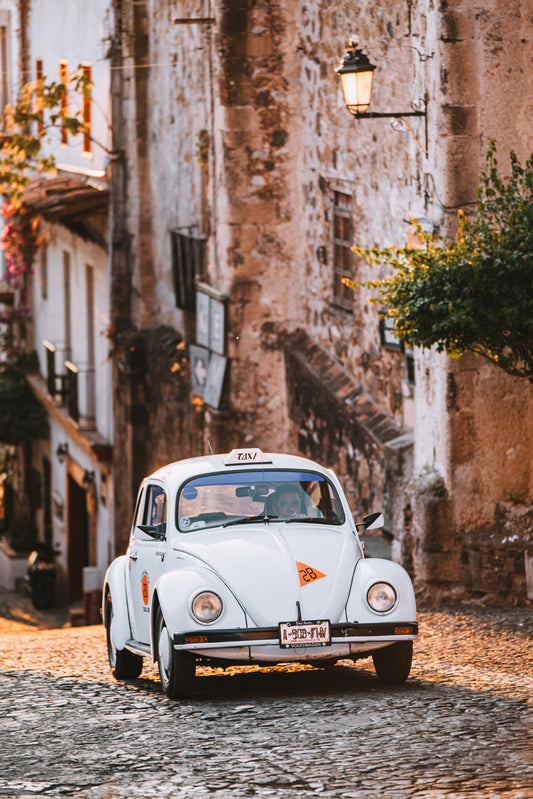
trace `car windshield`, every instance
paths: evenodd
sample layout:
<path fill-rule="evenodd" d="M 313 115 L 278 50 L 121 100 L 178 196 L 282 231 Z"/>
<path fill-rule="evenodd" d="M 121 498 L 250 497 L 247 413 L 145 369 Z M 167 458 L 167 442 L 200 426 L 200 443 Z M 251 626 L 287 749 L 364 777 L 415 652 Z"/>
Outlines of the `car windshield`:
<path fill-rule="evenodd" d="M 182 486 L 178 496 L 176 524 L 179 530 L 183 532 L 218 526 L 227 526 L 265 521 L 286 523 L 303 521 L 319 524 L 342 524 L 345 517 L 337 491 L 325 476 L 311 471 L 285 471 L 264 469 L 260 471 L 249 471 L 214 474 L 193 478 Z"/>

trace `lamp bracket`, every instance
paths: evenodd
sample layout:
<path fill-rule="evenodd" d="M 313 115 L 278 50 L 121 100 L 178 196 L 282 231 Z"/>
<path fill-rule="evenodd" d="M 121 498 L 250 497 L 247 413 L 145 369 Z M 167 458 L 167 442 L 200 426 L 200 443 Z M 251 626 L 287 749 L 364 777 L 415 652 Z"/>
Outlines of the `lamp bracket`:
<path fill-rule="evenodd" d="M 198 24 L 215 24 L 215 17 L 197 17 L 195 18 L 173 18 L 173 24 L 183 25 Z"/>
<path fill-rule="evenodd" d="M 386 118 L 396 119 L 402 121 L 416 142 L 418 146 L 426 158 L 428 149 L 428 140 L 426 103 L 421 100 L 420 105 L 423 103 L 423 109 L 414 110 L 403 112 L 365 112 L 353 114 L 354 118 L 359 119 Z M 423 147 L 412 128 L 405 117 L 425 117 L 425 147 Z"/>
<path fill-rule="evenodd" d="M 400 119 L 404 117 L 426 117 L 426 110 L 422 111 L 393 112 L 384 113 L 376 112 L 371 112 L 355 113 L 353 116 L 357 118 L 393 118 Z"/>

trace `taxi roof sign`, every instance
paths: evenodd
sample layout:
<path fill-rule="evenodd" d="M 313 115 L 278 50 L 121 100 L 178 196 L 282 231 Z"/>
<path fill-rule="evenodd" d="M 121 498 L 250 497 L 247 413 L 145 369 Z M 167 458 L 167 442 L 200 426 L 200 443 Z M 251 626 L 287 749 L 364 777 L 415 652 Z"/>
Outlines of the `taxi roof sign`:
<path fill-rule="evenodd" d="M 246 449 L 233 449 L 228 455 L 225 460 L 225 465 L 230 465 L 248 463 L 272 463 L 272 460 L 265 455 L 260 448 L 248 448 Z"/>

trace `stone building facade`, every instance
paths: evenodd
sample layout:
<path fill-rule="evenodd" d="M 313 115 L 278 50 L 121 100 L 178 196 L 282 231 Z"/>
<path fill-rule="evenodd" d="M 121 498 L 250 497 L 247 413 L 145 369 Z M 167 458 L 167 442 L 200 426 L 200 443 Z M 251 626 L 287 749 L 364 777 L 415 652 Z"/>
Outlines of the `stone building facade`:
<path fill-rule="evenodd" d="M 471 356 L 458 362 L 433 352 L 406 352 L 389 334 L 364 288 L 352 292 L 341 281 L 345 277 L 364 282 L 379 275 L 350 249 L 406 244 L 412 218 L 437 235 L 454 233 L 457 208 L 472 209 L 487 146 L 495 138 L 503 174 L 512 149 L 523 160 L 533 149 L 533 23 L 529 2 L 488 0 L 226 0 L 110 0 L 102 2 L 104 59 L 109 71 L 109 129 L 104 181 L 109 190 L 107 335 L 111 345 L 113 420 L 108 433 L 114 456 L 109 468 L 116 552 L 124 548 L 137 488 L 142 476 L 166 461 L 246 445 L 305 454 L 339 471 L 355 514 L 383 508 L 392 556 L 409 568 L 419 592 L 435 599 L 488 595 L 509 603 L 528 601 L 524 562 L 531 543 L 533 396 L 530 388 Z M 372 110 L 386 112 L 426 111 L 403 122 L 381 119 L 355 120 L 345 109 L 335 68 L 354 32 L 375 66 Z M 206 306 L 218 328 L 214 337 L 202 327 Z M 36 0 L 19 4 L 26 14 L 44 5 Z M 212 393 L 216 368 L 226 370 Z"/>
<path fill-rule="evenodd" d="M 131 457 L 117 476 L 117 492 L 129 501 L 132 488 L 144 471 L 166 460 L 246 444 L 301 452 L 327 462 L 341 473 L 357 513 L 384 506 L 394 556 L 407 564 L 419 588 L 437 596 L 495 593 L 495 582 L 483 576 L 477 536 L 505 549 L 497 514 L 514 515 L 512 502 L 527 503 L 531 494 L 531 389 L 471 357 L 457 363 L 433 352 L 400 352 L 380 331 L 379 309 L 368 303 L 364 289 L 352 293 L 340 283 L 344 275 L 364 281 L 375 273 L 345 245 L 369 247 L 406 243 L 412 217 L 437 234 L 454 232 L 457 208 L 472 209 L 488 143 L 495 138 L 503 166 L 511 149 L 524 159 L 531 151 L 532 21 L 526 2 L 512 0 L 503 7 L 494 0 L 449 3 L 417 0 L 282 2 L 278 0 L 149 1 L 134 8 L 118 1 L 114 3 L 122 99 L 115 109 L 123 121 L 126 174 L 122 221 L 128 256 L 119 290 L 128 294 L 127 314 L 118 302 L 116 403 L 115 428 Z M 225 299 L 225 380 L 219 407 L 191 398 L 188 348 L 197 342 L 194 277 Z M 380 112 L 426 107 L 426 116 L 409 119 L 410 128 L 382 120 L 355 120 L 346 113 L 334 69 L 354 31 L 376 67 L 372 108 Z M 513 602 L 526 597 L 523 556 L 531 535 L 523 526 L 500 585 Z M 178 249 L 196 246 L 202 256 L 177 257 Z M 188 300 L 176 284 L 189 279 Z"/>

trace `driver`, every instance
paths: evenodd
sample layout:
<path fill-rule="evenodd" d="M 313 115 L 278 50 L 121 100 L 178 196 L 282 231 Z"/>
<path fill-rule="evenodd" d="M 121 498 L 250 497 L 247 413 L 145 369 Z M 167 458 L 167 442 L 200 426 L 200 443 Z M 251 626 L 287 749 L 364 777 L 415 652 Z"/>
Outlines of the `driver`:
<path fill-rule="evenodd" d="M 272 495 L 270 504 L 273 514 L 281 518 L 294 518 L 305 514 L 304 503 L 301 491 L 294 485 L 288 484 L 283 486 L 278 487 Z"/>

